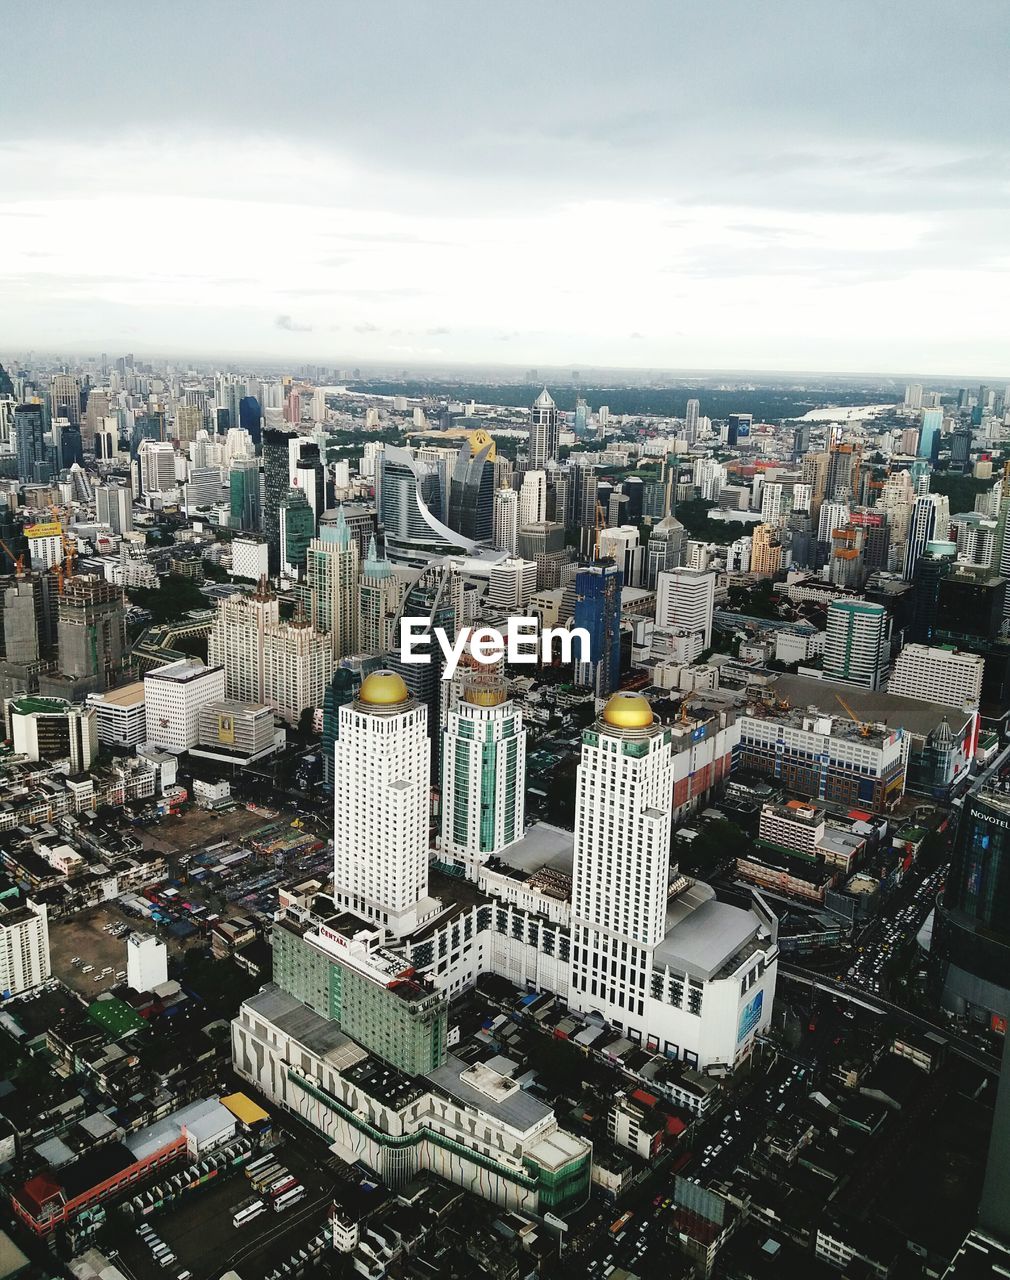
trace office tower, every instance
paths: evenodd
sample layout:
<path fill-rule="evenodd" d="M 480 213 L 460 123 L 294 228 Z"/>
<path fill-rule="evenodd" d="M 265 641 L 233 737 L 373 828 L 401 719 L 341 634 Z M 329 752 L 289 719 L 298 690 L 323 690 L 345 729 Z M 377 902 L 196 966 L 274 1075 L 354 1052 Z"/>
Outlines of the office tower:
<path fill-rule="evenodd" d="M 198 405 L 179 405 L 176 411 L 175 418 L 175 437 L 182 444 L 187 444 L 196 440 L 197 433 L 203 429 L 203 411 Z"/>
<path fill-rule="evenodd" d="M 105 416 L 97 418 L 92 440 L 96 461 L 110 462 L 116 458 L 119 451 L 119 425 L 118 418 L 110 416 Z"/>
<path fill-rule="evenodd" d="M 700 403 L 698 399 L 693 398 L 687 400 L 684 424 L 684 437 L 689 445 L 693 445 L 697 441 L 700 415 Z"/>
<path fill-rule="evenodd" d="M 941 992 L 944 1007 L 983 1023 L 989 1028 L 1005 1027 L 1010 1017 L 1010 798 L 1001 781 L 987 778 L 965 800 L 957 826 L 950 866 L 936 911 L 931 948 L 934 978 Z"/>
<path fill-rule="evenodd" d="M 26 898 L 23 906 L 8 907 L 0 912 L 0 990 L 11 996 L 16 995 L 39 986 L 48 981 L 51 975 L 47 907 Z"/>
<path fill-rule="evenodd" d="M 810 512 L 812 517 L 817 518 L 826 495 L 826 490 L 829 455 L 825 452 L 811 453 L 807 452 L 801 462 L 800 474 L 801 482 L 811 487 Z"/>
<path fill-rule="evenodd" d="M 918 560 L 929 542 L 943 542 L 947 540 L 950 528 L 949 505 L 947 496 L 927 493 L 916 498 L 913 505 L 906 545 L 903 576 L 906 581 L 912 581 Z"/>
<path fill-rule="evenodd" d="M 825 483 L 825 498 L 830 501 L 849 503 L 858 498 L 861 451 L 859 446 L 845 443 L 834 443 L 829 450 Z"/>
<path fill-rule="evenodd" d="M 943 420 L 943 411 L 939 408 L 929 408 L 923 410 L 918 451 L 918 457 L 935 462 Z"/>
<path fill-rule="evenodd" d="M 307 621 L 279 622 L 278 601 L 264 582 L 254 596 L 232 596 L 220 601 L 208 643 L 208 664 L 224 666 L 226 677 L 226 696 L 232 700 L 267 704 L 289 723 L 297 724 L 305 711 L 322 706 L 327 684 L 332 674 L 333 662 L 329 639 L 315 631 Z"/>
<path fill-rule="evenodd" d="M 620 568 L 611 561 L 600 562 L 578 568 L 575 579 L 574 627 L 585 629 L 589 636 L 588 652 L 574 653 L 577 683 L 592 688 L 597 697 L 606 697 L 616 689 L 620 681 L 621 653 L 621 596 L 623 577 Z"/>
<path fill-rule="evenodd" d="M 306 561 L 306 585 L 309 604 L 309 618 L 316 631 L 329 636 L 334 659 L 358 652 L 358 549 L 340 509 L 337 524 L 321 528 L 318 536 L 309 543 Z"/>
<path fill-rule="evenodd" d="M 647 1036 L 645 1004 L 650 999 L 654 952 L 664 938 L 670 868 L 670 833 L 673 796 L 673 764 L 668 734 L 656 720 L 646 699 L 635 693 L 615 693 L 589 731 L 585 731 L 577 774 L 575 841 L 572 892 L 572 959 L 568 1006 L 577 1012 L 599 1012 L 611 1024 L 641 1040 Z"/>
<path fill-rule="evenodd" d="M 519 493 L 519 526 L 542 523 L 546 518 L 546 473 L 541 470 L 529 470 L 523 477 Z"/>
<path fill-rule="evenodd" d="M 339 708 L 339 726 L 334 748 L 334 899 L 337 905 L 401 937 L 418 927 L 418 907 L 428 896 L 429 745 L 426 707 L 412 698 L 402 678 L 388 669 L 367 675 L 354 701 Z"/>
<path fill-rule="evenodd" d="M 427 708 L 427 723 L 431 746 L 432 786 L 439 786 L 441 762 L 441 732 L 444 727 L 442 674 L 445 664 L 442 651 L 435 634 L 436 628 L 442 628 L 450 642 L 454 641 L 462 619 L 462 580 L 450 565 L 443 563 L 427 567 L 406 592 L 399 617 L 415 619 L 426 624 L 420 635 L 428 637 L 428 648 L 423 651 L 431 654 L 431 661 L 427 663 L 407 663 L 402 660 L 399 645 L 398 618 L 394 631 L 394 649 L 390 664 L 401 676 L 415 700 Z"/>
<path fill-rule="evenodd" d="M 960 651 L 950 647 L 935 647 L 913 643 L 904 645 L 896 660 L 888 682 L 888 693 L 951 707 L 978 706 L 981 700 L 985 661 L 982 656 Z"/>
<path fill-rule="evenodd" d="M 912 584 L 911 616 L 907 636 L 909 641 L 927 645 L 932 641 L 937 625 L 941 580 L 953 569 L 956 558 L 956 544 L 949 542 L 936 541 L 927 543 L 915 566 L 911 580 Z"/>
<path fill-rule="evenodd" d="M 279 573 L 282 565 L 282 550 L 280 526 L 280 507 L 290 488 L 289 461 L 289 442 L 292 438 L 289 431 L 268 426 L 262 433 L 262 447 L 264 482 L 263 511 L 263 530 L 268 544 L 270 572 L 272 576 Z"/>
<path fill-rule="evenodd" d="M 377 554 L 374 536 L 372 537 L 358 578 L 357 591 L 358 649 L 364 655 L 378 655 L 390 651 L 398 641 L 395 632 L 395 623 L 405 592 L 404 583 L 394 572 L 388 561 Z"/>
<path fill-rule="evenodd" d="M 300 392 L 294 388 L 290 388 L 283 407 L 285 420 L 293 425 L 298 425 L 301 421 L 301 415 L 302 409 Z"/>
<path fill-rule="evenodd" d="M 58 600 L 58 647 L 60 672 L 69 681 L 79 682 L 83 692 L 102 691 L 117 683 L 123 670 L 127 654 L 124 595 L 120 587 L 96 575 L 78 575 L 67 579 Z"/>
<path fill-rule="evenodd" d="M 378 457 L 377 493 L 380 519 L 384 529 L 386 552 L 392 562 L 423 568 L 435 558 L 453 553 L 466 554 L 474 549 L 475 542 L 448 526 L 443 519 L 442 489 L 438 465 L 433 462 L 414 458 L 408 450 L 387 445 Z"/>
<path fill-rule="evenodd" d="M 646 550 L 646 587 L 655 590 L 658 586 L 658 575 L 668 569 L 679 567 L 682 562 L 685 537 L 684 527 L 676 517 L 670 515 L 663 518 L 652 528 Z"/>
<path fill-rule="evenodd" d="M 811 427 L 809 423 L 801 423 L 793 429 L 793 443 L 792 456 L 794 463 L 802 460 L 810 449 Z"/>
<path fill-rule="evenodd" d="M 557 461 L 559 442 L 559 415 L 555 403 L 545 387 L 532 407 L 528 449 L 529 467 L 530 471 L 543 471 L 549 462 Z"/>
<path fill-rule="evenodd" d="M 966 471 L 970 470 L 971 458 L 972 432 L 966 428 L 959 428 L 951 434 L 951 463 L 952 469 Z"/>
<path fill-rule="evenodd" d="M 208 703 L 224 699 L 226 678 L 224 668 L 220 665 L 206 666 L 200 659 L 184 658 L 147 672 L 144 678 L 144 695 L 147 741 L 158 748 L 178 753 L 186 752 L 198 744 L 201 709 Z"/>
<path fill-rule="evenodd" d="M 509 557 L 494 565 L 490 572 L 486 603 L 490 609 L 499 613 L 502 617 L 524 615 L 536 590 L 537 578 L 537 568 L 535 562 Z"/>
<path fill-rule="evenodd" d="M 53 448 L 55 455 L 54 472 L 60 472 L 74 466 L 82 467 L 84 462 L 81 428 L 65 419 L 54 419 L 52 425 Z"/>
<path fill-rule="evenodd" d="M 518 495 L 512 488 L 500 488 L 494 493 L 493 506 L 494 525 L 493 542 L 495 549 L 505 551 L 514 556 L 517 550 L 519 504 Z"/>
<path fill-rule="evenodd" d="M 52 475 L 46 441 L 44 409 L 40 403 L 17 404 L 14 411 L 14 429 L 18 479 L 27 483 L 45 483 Z"/>
<path fill-rule="evenodd" d="M 268 553 L 268 546 L 264 538 L 252 536 L 236 536 L 231 543 L 231 572 L 234 577 L 247 579 L 257 583 L 263 578 L 269 578 Z"/>
<path fill-rule="evenodd" d="M 109 525 L 114 534 L 119 535 L 133 531 L 133 495 L 128 483 L 110 482 L 106 484 L 97 486 L 94 491 L 96 506 L 96 518 L 101 523 Z"/>
<path fill-rule="evenodd" d="M 1007 579 L 997 575 L 956 566 L 940 580 L 935 627 L 938 639 L 945 643 L 958 642 L 970 648 L 986 645 L 996 640 L 1002 630 L 1007 589 Z"/>
<path fill-rule="evenodd" d="M 521 838 L 524 832 L 527 734 L 520 710 L 510 698 L 504 681 L 497 675 L 473 675 L 465 679 L 462 698 L 449 713 L 444 740 L 444 793 L 442 809 L 441 859 L 448 863 L 462 863 L 471 879 L 477 879 L 477 868 Z"/>
<path fill-rule="evenodd" d="M 886 669 L 889 651 L 887 611 L 883 606 L 862 600 L 836 599 L 828 605 L 823 664 L 824 679 L 848 683 L 873 690 L 879 688 Z"/>
<path fill-rule="evenodd" d="M 735 447 L 743 440 L 749 439 L 753 423 L 753 415 L 748 413 L 738 413 L 728 415 L 727 422 L 727 442 L 729 446 Z"/>
<path fill-rule="evenodd" d="M 644 574 L 645 551 L 640 539 L 638 527 L 632 525 L 624 525 L 603 530 L 599 534 L 599 559 L 612 559 L 622 571 L 623 584 L 630 587 L 638 587 L 642 585 Z"/>
<path fill-rule="evenodd" d="M 81 383 L 79 378 L 73 375 L 60 374 L 53 377 L 51 385 L 50 397 L 51 417 L 56 418 L 62 417 L 68 419 L 74 426 L 81 427 Z"/>
<path fill-rule="evenodd" d="M 239 399 L 238 412 L 238 426 L 249 434 L 257 451 L 260 449 L 262 438 L 262 413 L 259 400 L 254 396 L 246 396 Z"/>
<path fill-rule="evenodd" d="M 495 498 L 494 473 L 495 443 L 485 431 L 475 431 L 467 438 L 459 452 L 450 483 L 448 524 L 454 530 L 475 541 L 487 541 L 492 537 Z"/>
<path fill-rule="evenodd" d="M 232 461 L 229 472 L 230 514 L 233 527 L 251 531 L 260 529 L 262 517 L 259 460 L 254 457 L 237 457 Z"/>
<path fill-rule="evenodd" d="M 657 598 L 656 627 L 665 630 L 683 629 L 698 635 L 702 652 L 711 646 L 716 574 L 709 571 L 684 567 L 679 567 L 659 573 Z"/>
<path fill-rule="evenodd" d="M 762 524 L 755 527 L 751 538 L 750 571 L 764 578 L 773 578 L 782 570 L 783 548 L 779 540 L 775 529 L 769 524 Z"/>
<path fill-rule="evenodd" d="M 285 576 L 301 580 L 304 576 L 308 547 L 315 534 L 315 518 L 311 507 L 303 490 L 291 488 L 281 501 L 278 514 L 281 549 L 281 571 Z"/>
<path fill-rule="evenodd" d="M 174 447 L 170 442 L 161 442 L 145 439 L 140 444 L 138 452 L 141 490 L 144 494 L 169 492 L 177 487 Z"/>
<path fill-rule="evenodd" d="M 850 527 L 862 530 L 862 562 L 866 570 L 887 570 L 890 563 L 890 527 L 887 513 L 881 510 L 862 508 L 849 512 Z"/>
<path fill-rule="evenodd" d="M 904 405 L 911 409 L 920 409 L 922 405 L 923 389 L 921 384 L 909 384 L 905 386 L 904 399 Z"/>
<path fill-rule="evenodd" d="M 7 714 L 14 752 L 31 760 L 68 761 L 71 774 L 79 774 L 91 768 L 98 754 L 97 717 L 93 708 L 74 704 L 61 698 L 30 696 L 12 699 L 7 708 Z"/>
<path fill-rule="evenodd" d="M 326 478 L 319 444 L 315 440 L 299 436 L 290 438 L 288 447 L 289 461 L 289 479 L 291 487 L 298 488 L 304 492 L 317 524 L 326 508 Z"/>

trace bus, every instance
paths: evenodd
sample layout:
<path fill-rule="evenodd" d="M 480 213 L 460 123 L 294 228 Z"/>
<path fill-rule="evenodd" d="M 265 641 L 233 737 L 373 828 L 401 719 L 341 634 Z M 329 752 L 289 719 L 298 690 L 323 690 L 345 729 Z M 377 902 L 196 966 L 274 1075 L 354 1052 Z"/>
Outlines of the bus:
<path fill-rule="evenodd" d="M 282 1212 L 291 1207 L 305 1197 L 306 1190 L 303 1184 L 297 1184 L 281 1195 L 274 1201 L 273 1206 L 274 1211 L 278 1213 Z"/>
<path fill-rule="evenodd" d="M 277 1162 L 275 1158 L 271 1153 L 260 1157 L 245 1166 L 245 1174 L 250 1177 L 254 1177 L 258 1170 L 266 1168 L 269 1164 Z"/>
<path fill-rule="evenodd" d="M 296 1185 L 297 1180 L 292 1174 L 286 1173 L 267 1188 L 266 1193 L 271 1199 L 274 1199 Z"/>
<path fill-rule="evenodd" d="M 276 1163 L 259 1172 L 251 1180 L 252 1189 L 258 1193 L 262 1192 L 268 1186 L 282 1176 L 284 1171 L 280 1165 Z"/>
<path fill-rule="evenodd" d="M 265 1211 L 266 1205 L 262 1199 L 254 1198 L 244 1202 L 237 1209 L 233 1217 L 233 1227 L 239 1228 Z"/>
<path fill-rule="evenodd" d="M 612 1224 L 609 1229 L 609 1233 L 614 1237 L 618 1237 L 633 1216 L 631 1211 L 625 1213 Z"/>

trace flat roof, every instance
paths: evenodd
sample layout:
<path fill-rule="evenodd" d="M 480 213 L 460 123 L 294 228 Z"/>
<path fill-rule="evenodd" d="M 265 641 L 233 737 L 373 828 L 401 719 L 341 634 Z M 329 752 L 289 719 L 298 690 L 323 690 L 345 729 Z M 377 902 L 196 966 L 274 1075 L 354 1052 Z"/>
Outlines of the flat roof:
<path fill-rule="evenodd" d="M 131 706 L 144 702 L 144 687 L 143 682 L 138 681 L 105 692 L 96 700 L 100 704 L 123 706 Z"/>
<path fill-rule="evenodd" d="M 843 683 L 789 674 L 779 674 L 773 686 L 776 696 L 790 700 L 793 710 L 803 710 L 810 705 L 816 706 L 825 714 L 839 717 L 844 721 L 851 722 L 835 696 L 839 693 L 865 722 L 903 728 L 917 737 L 924 737 L 934 730 L 943 718 L 947 719 L 956 738 L 973 714 L 962 709 L 891 694 L 884 691 L 871 691 Z"/>
<path fill-rule="evenodd" d="M 470 1108 L 485 1112 L 517 1131 L 524 1133 L 536 1127 L 553 1114 L 552 1108 L 532 1096 L 503 1077 L 497 1077 L 507 1086 L 496 1090 L 488 1086 L 488 1077 L 497 1075 L 484 1064 L 482 1073 L 472 1075 L 474 1066 L 450 1054 L 444 1065 L 427 1074 L 425 1078 L 439 1091 Z M 475 1083 L 467 1081 L 468 1073 Z"/>
<path fill-rule="evenodd" d="M 665 965 L 698 978 L 708 979 L 758 934 L 759 924 L 757 917 L 749 911 L 710 898 L 696 907 L 673 927 L 656 949 L 654 963 L 660 966 Z"/>
<path fill-rule="evenodd" d="M 301 1043 L 313 1053 L 330 1061 L 337 1071 L 344 1072 L 370 1055 L 340 1030 L 335 1023 L 322 1017 L 279 987 L 271 984 L 245 1002 L 249 1008 L 258 1013 L 266 1020 L 275 1024 L 287 1035 Z"/>

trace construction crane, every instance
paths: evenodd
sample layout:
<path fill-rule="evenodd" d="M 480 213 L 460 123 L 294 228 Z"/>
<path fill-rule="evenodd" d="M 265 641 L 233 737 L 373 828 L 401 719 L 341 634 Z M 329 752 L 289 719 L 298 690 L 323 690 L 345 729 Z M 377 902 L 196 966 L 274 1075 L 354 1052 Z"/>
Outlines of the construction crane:
<path fill-rule="evenodd" d="M 11 548 L 4 540 L 0 539 L 0 545 L 10 559 L 14 567 L 15 576 L 19 578 L 24 575 L 25 563 L 23 554 L 15 555 Z"/>
<path fill-rule="evenodd" d="M 601 529 L 606 527 L 606 517 L 601 503 L 597 497 L 595 508 L 594 519 L 594 561 L 599 561 L 600 557 L 600 535 Z"/>
<path fill-rule="evenodd" d="M 847 702 L 838 694 L 836 694 L 836 699 L 843 708 L 850 719 L 858 725 L 861 737 L 869 737 L 872 732 L 871 725 L 861 720 L 853 711 Z"/>
<path fill-rule="evenodd" d="M 58 589 L 61 595 L 64 590 L 65 582 L 73 576 L 76 553 L 75 545 L 70 541 L 64 528 L 59 510 L 55 505 L 51 504 L 49 508 L 55 521 L 60 526 L 60 535 L 63 554 L 63 560 L 54 566 L 58 583 Z"/>

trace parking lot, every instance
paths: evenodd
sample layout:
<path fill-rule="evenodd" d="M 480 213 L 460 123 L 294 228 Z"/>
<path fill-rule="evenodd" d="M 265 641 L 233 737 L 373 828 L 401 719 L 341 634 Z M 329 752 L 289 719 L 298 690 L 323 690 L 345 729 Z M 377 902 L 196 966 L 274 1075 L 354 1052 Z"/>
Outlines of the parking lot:
<path fill-rule="evenodd" d="M 49 927 L 52 973 L 72 989 L 90 998 L 117 985 L 116 972 L 126 972 L 127 937 L 116 937 L 105 929 L 107 925 L 124 927 L 128 929 L 145 928 L 145 923 L 126 916 L 112 901 L 86 910 L 70 918 L 51 921 Z M 71 961 L 78 956 L 82 963 L 75 966 Z M 177 944 L 169 943 L 170 950 L 175 950 Z M 90 967 L 91 972 L 84 973 L 85 967 Z"/>

